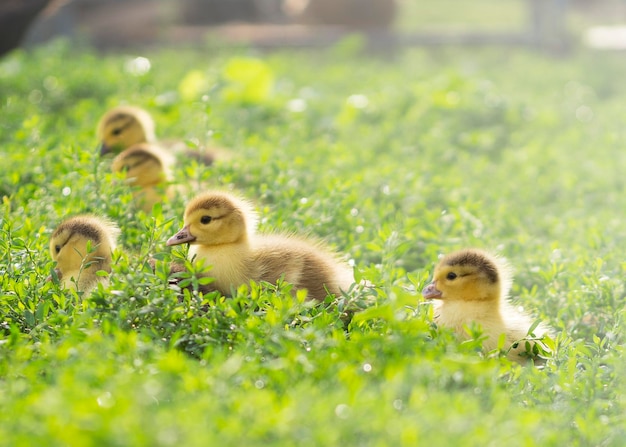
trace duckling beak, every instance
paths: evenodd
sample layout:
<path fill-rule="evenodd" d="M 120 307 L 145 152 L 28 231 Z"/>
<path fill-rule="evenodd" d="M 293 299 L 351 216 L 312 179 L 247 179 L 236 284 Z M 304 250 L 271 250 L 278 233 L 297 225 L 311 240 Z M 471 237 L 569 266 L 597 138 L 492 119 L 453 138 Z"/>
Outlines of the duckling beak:
<path fill-rule="evenodd" d="M 190 243 L 196 240 L 196 237 L 190 233 L 189 226 L 185 226 L 173 236 L 167 240 L 166 245 L 169 246 L 177 245 L 185 243 Z"/>
<path fill-rule="evenodd" d="M 111 153 L 111 147 L 107 146 L 104 142 L 102 142 L 99 147 L 98 149 L 100 156 L 103 156 L 109 153 Z"/>
<path fill-rule="evenodd" d="M 436 286 L 436 282 L 433 282 L 427 286 L 423 289 L 422 294 L 425 299 L 434 299 L 441 298 L 442 296 L 442 292 L 437 289 Z"/>

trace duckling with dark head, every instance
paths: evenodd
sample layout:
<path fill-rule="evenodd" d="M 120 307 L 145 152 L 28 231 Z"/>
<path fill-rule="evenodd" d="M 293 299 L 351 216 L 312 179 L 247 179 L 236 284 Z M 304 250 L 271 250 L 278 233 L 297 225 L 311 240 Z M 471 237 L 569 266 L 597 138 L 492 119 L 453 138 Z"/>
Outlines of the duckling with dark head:
<path fill-rule="evenodd" d="M 112 163 L 112 171 L 124 175 L 129 186 L 133 188 L 133 197 L 136 205 L 146 213 L 150 212 L 155 204 L 162 201 L 166 197 L 171 198 L 173 191 L 170 184 L 171 177 L 170 167 L 173 162 L 170 156 L 156 146 L 141 142 L 123 151 L 115 157 Z"/>
<path fill-rule="evenodd" d="M 508 359 L 524 364 L 528 359 L 524 341 L 532 324 L 532 319 L 527 315 L 514 309 L 507 300 L 512 281 L 511 269 L 505 260 L 478 249 L 466 249 L 455 252 L 443 257 L 435 268 L 432 282 L 422 290 L 423 298 L 436 300 L 435 317 L 437 324 L 451 329 L 462 339 L 468 338 L 466 327 L 473 323 L 479 324 L 487 337 L 483 344 L 483 348 L 488 351 L 497 348 L 501 334 L 505 336 L 505 349 L 508 349 Z M 532 331 L 537 338 L 549 332 L 547 327 L 540 324 Z"/>
<path fill-rule="evenodd" d="M 224 295 L 230 294 L 232 289 L 251 280 L 276 283 L 281 277 L 297 289 L 307 289 L 307 298 L 322 301 L 328 294 L 339 295 L 348 290 L 354 281 L 351 268 L 336 254 L 319 242 L 292 235 L 269 234 L 263 235 L 255 233 L 257 217 L 251 204 L 230 193 L 219 191 L 210 191 L 196 197 L 187 205 L 184 216 L 184 227 L 167 241 L 167 245 L 190 244 L 189 257 L 204 260 L 205 264 L 212 266 L 209 275 L 216 280 L 211 284 Z"/>
<path fill-rule="evenodd" d="M 106 277 L 97 275 L 98 271 L 111 272 L 111 252 L 115 249 L 120 230 L 115 224 L 101 217 L 90 215 L 80 215 L 68 219 L 62 222 L 53 233 L 50 240 L 50 251 L 52 259 L 57 263 L 55 271 L 63 287 L 87 293 L 93 290 L 99 282 L 107 283 Z"/>

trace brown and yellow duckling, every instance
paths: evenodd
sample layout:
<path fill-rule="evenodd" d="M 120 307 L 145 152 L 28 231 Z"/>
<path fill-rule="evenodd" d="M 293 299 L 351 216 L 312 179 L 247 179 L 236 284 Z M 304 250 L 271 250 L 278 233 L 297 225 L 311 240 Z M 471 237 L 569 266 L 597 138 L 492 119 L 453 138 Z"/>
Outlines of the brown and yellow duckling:
<path fill-rule="evenodd" d="M 115 249 L 120 231 L 116 225 L 103 218 L 91 215 L 79 215 L 63 221 L 52 234 L 50 242 L 50 251 L 52 259 L 57 263 L 55 271 L 63 287 L 72 289 L 85 293 L 89 293 L 100 283 L 106 283 L 108 278 L 97 275 L 97 271 L 111 272 L 111 252 Z"/>
<path fill-rule="evenodd" d="M 422 292 L 424 298 L 438 300 L 435 306 L 435 319 L 437 324 L 452 329 L 460 338 L 468 339 L 466 328 L 473 323 L 479 324 L 487 338 L 483 343 L 483 348 L 489 351 L 497 348 L 500 337 L 504 334 L 505 338 L 504 348 L 508 350 L 508 359 L 524 364 L 529 358 L 526 352 L 525 341 L 533 322 L 529 316 L 514 309 L 507 299 L 512 281 L 511 269 L 505 261 L 486 252 L 475 249 L 465 249 L 450 254 L 442 258 L 435 269 L 432 283 L 425 287 Z M 541 337 L 549 332 L 547 327 L 539 325 L 533 331 L 535 337 Z"/>
<path fill-rule="evenodd" d="M 135 106 L 124 105 L 116 107 L 106 112 L 101 118 L 97 126 L 96 134 L 100 142 L 100 155 L 118 154 L 134 145 L 145 143 L 156 146 L 157 140 L 155 133 L 155 124 L 150 114 L 145 110 Z M 169 153 L 178 154 L 187 159 L 193 159 L 205 165 L 211 165 L 216 157 L 228 159 L 227 152 L 216 148 L 197 150 L 188 149 L 183 143 L 166 145 Z"/>
<path fill-rule="evenodd" d="M 143 143 L 156 144 L 155 125 L 153 120 L 148 112 L 140 108 L 133 106 L 118 106 L 106 112 L 101 118 L 97 126 L 97 137 L 101 143 L 100 150 L 101 155 L 112 153 L 117 154 L 126 149 L 136 144 Z"/>
<path fill-rule="evenodd" d="M 112 172 L 125 175 L 127 184 L 133 188 L 133 197 L 136 205 L 146 213 L 150 212 L 155 204 L 163 201 L 166 197 L 171 198 L 173 191 L 171 185 L 171 171 L 170 167 L 172 163 L 171 156 L 156 146 L 144 143 L 134 145 L 118 154 L 112 162 Z"/>
<path fill-rule="evenodd" d="M 329 294 L 340 295 L 342 291 L 347 291 L 354 281 L 351 268 L 334 253 L 320 243 L 295 236 L 274 234 L 262 235 L 255 233 L 257 217 L 250 203 L 227 192 L 209 191 L 196 197 L 187 205 L 184 216 L 184 227 L 167 241 L 168 246 L 187 243 L 191 245 L 188 257 L 202 260 L 212 268 L 208 274 L 216 280 L 210 285 L 225 295 L 230 294 L 232 289 L 253 280 L 257 282 L 263 281 L 275 284 L 281 277 L 297 289 L 307 289 L 309 299 L 322 300 Z"/>

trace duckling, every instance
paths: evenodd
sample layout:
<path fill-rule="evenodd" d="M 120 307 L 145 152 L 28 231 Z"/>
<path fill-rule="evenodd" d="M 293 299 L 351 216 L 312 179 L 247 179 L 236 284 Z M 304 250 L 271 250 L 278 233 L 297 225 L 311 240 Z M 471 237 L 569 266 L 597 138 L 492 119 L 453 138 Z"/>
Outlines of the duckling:
<path fill-rule="evenodd" d="M 524 364 L 527 360 L 524 341 L 518 342 L 526 337 L 532 324 L 530 317 L 514 309 L 507 300 L 512 281 L 511 269 L 506 261 L 478 249 L 465 249 L 450 254 L 442 258 L 435 269 L 432 282 L 422 290 L 423 298 L 442 300 L 435 305 L 436 322 L 442 326 L 450 328 L 461 338 L 468 338 L 465 327 L 473 322 L 480 324 L 487 338 L 483 343 L 484 349 L 489 351 L 497 348 L 499 339 L 502 334 L 506 336 L 505 348 L 509 349 L 507 357 L 511 360 Z M 540 337 L 549 332 L 547 327 L 540 325 L 533 332 L 535 336 Z"/>
<path fill-rule="evenodd" d="M 187 205 L 184 215 L 184 227 L 167 241 L 168 246 L 190 243 L 189 256 L 201 260 L 212 267 L 209 275 L 216 280 L 210 284 L 226 296 L 234 288 L 251 280 L 275 283 L 282 277 L 296 289 L 307 289 L 307 298 L 320 301 L 330 294 L 338 295 L 349 288 L 354 281 L 350 267 L 339 260 L 338 256 L 319 243 L 292 235 L 261 235 L 256 233 L 257 216 L 250 203 L 227 192 L 209 191 L 196 197 Z"/>
<path fill-rule="evenodd" d="M 120 230 L 115 224 L 100 217 L 89 215 L 80 215 L 68 219 L 61 223 L 52 234 L 50 242 L 50 250 L 52 259 L 58 263 L 55 270 L 64 288 L 71 288 L 80 292 L 89 293 L 96 287 L 99 282 L 106 282 L 106 277 L 99 276 L 95 273 L 101 270 L 111 273 L 111 252 L 115 249 Z"/>
<path fill-rule="evenodd" d="M 135 144 L 142 143 L 155 143 L 156 141 L 154 121 L 148 112 L 140 108 L 132 106 L 119 106 L 110 110 L 103 115 L 100 120 L 97 127 L 97 138 L 101 141 L 100 154 L 103 155 L 110 153 L 118 153 L 126 149 Z"/>
<path fill-rule="evenodd" d="M 106 112 L 101 118 L 97 126 L 97 137 L 101 142 L 99 151 L 102 156 L 111 153 L 117 154 L 135 144 L 146 143 L 156 145 L 155 122 L 146 110 L 133 106 L 118 106 Z M 176 144 L 169 148 L 174 153 L 180 153 L 183 157 L 193 159 L 205 165 L 212 165 L 217 153 L 222 158 L 223 153 L 216 149 L 198 151 L 188 149 L 181 144 Z"/>
<path fill-rule="evenodd" d="M 112 172 L 117 173 L 124 173 L 128 184 L 134 188 L 133 195 L 136 204 L 146 213 L 150 212 L 155 204 L 162 201 L 166 197 L 171 197 L 173 191 L 171 187 L 167 186 L 171 179 L 170 167 L 173 162 L 170 155 L 166 153 L 156 146 L 144 143 L 134 145 L 118 154 L 112 162 Z"/>

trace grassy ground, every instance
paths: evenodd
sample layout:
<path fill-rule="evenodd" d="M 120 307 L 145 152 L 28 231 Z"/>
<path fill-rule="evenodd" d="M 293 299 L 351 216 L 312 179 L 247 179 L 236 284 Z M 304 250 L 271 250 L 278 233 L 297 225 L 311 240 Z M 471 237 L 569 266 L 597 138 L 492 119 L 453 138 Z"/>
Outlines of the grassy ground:
<path fill-rule="evenodd" d="M 148 51 L 138 54 L 100 55 L 54 43 L 30 54 L 16 53 L 0 61 L 0 194 L 3 198 L 0 233 L 0 444 L 10 446 L 225 445 L 587 445 L 620 446 L 626 434 L 626 361 L 624 357 L 625 187 L 624 58 L 608 54 L 575 54 L 559 61 L 524 52 L 460 50 L 410 51 L 388 60 L 359 54 L 359 41 L 349 40 L 326 52 L 261 55 L 248 51 Z M 218 144 L 231 148 L 235 158 L 208 170 L 189 161 L 175 172 L 179 183 L 235 188 L 257 202 L 263 229 L 304 232 L 323 238 L 354 261 L 356 274 L 376 284 L 376 291 L 342 297 L 318 306 L 288 297 L 287 288 L 253 284 L 239 289 L 233 298 L 187 296 L 181 303 L 168 288 L 162 267 L 155 274 L 144 264 L 147 254 L 166 262 L 183 254 L 163 244 L 181 225 L 185 196 L 178 197 L 149 215 L 132 211 L 130 192 L 112 182 L 108 161 L 96 157 L 95 122 L 107 108 L 122 102 L 137 104 L 153 112 L 160 137 Z M 468 245 L 499 251 L 516 269 L 513 300 L 556 329 L 556 354 L 542 369 L 519 367 L 496 355 L 479 356 L 480 340 L 459 344 L 449 332 L 433 327 L 430 309 L 419 296 L 439 255 Z M 84 299 L 45 280 L 53 266 L 46 248 L 51 231 L 66 216 L 88 211 L 112 217 L 124 230 L 110 286 Z M 343 315 L 347 308 L 359 310 L 348 324 Z"/>

